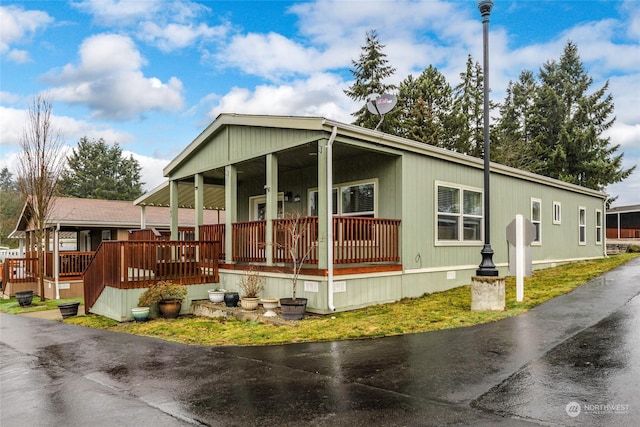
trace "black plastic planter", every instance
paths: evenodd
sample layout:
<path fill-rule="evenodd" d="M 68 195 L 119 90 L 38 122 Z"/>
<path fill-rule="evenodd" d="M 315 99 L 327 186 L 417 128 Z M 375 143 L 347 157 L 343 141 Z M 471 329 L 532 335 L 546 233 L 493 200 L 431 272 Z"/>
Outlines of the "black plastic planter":
<path fill-rule="evenodd" d="M 33 290 L 30 290 L 26 291 L 15 292 L 15 297 L 21 307 L 29 306 L 32 304 L 33 294 Z"/>
<path fill-rule="evenodd" d="M 224 300 L 226 307 L 237 307 L 238 302 L 239 300 L 239 296 L 238 292 L 226 292 L 224 296 Z"/>
<path fill-rule="evenodd" d="M 58 307 L 63 318 L 64 319 L 75 316 L 78 314 L 78 308 L 80 304 L 79 302 L 68 302 L 70 303 L 66 303 L 58 304 Z"/>

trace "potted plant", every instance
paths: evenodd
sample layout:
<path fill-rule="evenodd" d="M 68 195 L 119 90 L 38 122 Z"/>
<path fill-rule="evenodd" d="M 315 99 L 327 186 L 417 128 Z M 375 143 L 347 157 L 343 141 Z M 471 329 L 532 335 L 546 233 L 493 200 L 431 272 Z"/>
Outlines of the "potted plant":
<path fill-rule="evenodd" d="M 20 291 L 15 293 L 15 297 L 20 306 L 23 307 L 29 306 L 32 304 L 33 296 L 33 290 L 27 290 L 23 291 Z"/>
<path fill-rule="evenodd" d="M 286 248 L 292 261 L 291 274 L 292 298 L 280 298 L 280 302 L 282 318 L 286 320 L 301 320 L 304 316 L 306 310 L 307 298 L 296 298 L 297 281 L 304 262 L 309 256 L 313 248 L 312 244 L 307 247 L 301 247 L 307 230 L 301 222 L 301 216 L 299 213 L 294 215 L 285 223 L 286 239 L 287 243 Z"/>
<path fill-rule="evenodd" d="M 208 293 L 210 301 L 214 303 L 220 303 L 224 301 L 225 290 L 218 287 L 216 287 L 216 288 L 212 290 L 208 290 Z"/>
<path fill-rule="evenodd" d="M 148 289 L 140 296 L 138 303 L 139 307 L 149 307 L 157 303 L 160 314 L 166 318 L 177 318 L 180 312 L 182 302 L 187 294 L 187 288 L 182 285 L 176 284 L 168 280 L 160 281 L 150 285 Z"/>
<path fill-rule="evenodd" d="M 246 310 L 256 310 L 259 303 L 259 294 L 264 290 L 264 280 L 260 275 L 259 271 L 252 268 L 246 274 L 240 281 L 240 288 L 242 293 L 241 304 L 242 308 Z"/>
<path fill-rule="evenodd" d="M 263 315 L 263 316 L 268 317 L 276 317 L 277 315 L 275 311 L 273 311 L 277 308 L 278 304 L 278 299 L 274 297 L 265 297 L 267 298 L 262 298 L 260 301 L 265 311 Z"/>

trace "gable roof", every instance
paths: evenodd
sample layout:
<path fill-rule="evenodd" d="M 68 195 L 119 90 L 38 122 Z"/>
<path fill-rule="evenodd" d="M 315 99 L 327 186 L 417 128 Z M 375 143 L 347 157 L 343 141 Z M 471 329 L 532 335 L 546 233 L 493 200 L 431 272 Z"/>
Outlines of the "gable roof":
<path fill-rule="evenodd" d="M 218 134 L 230 127 L 254 127 L 278 129 L 306 130 L 324 132 L 328 139 L 334 128 L 337 132 L 338 140 L 343 139 L 357 140 L 374 147 L 402 152 L 411 152 L 421 155 L 439 159 L 456 164 L 482 169 L 484 165 L 483 159 L 463 154 L 404 138 L 350 124 L 346 124 L 320 117 L 255 115 L 222 113 L 211 123 L 164 168 L 163 175 L 169 177 L 193 156 L 197 155 L 198 150 Z M 491 162 L 491 172 L 533 182 L 605 199 L 606 193 L 533 173 Z M 149 205 L 169 206 L 169 190 L 167 181 L 150 192 L 143 195 L 134 202 L 137 205 Z M 205 185 L 205 206 L 224 209 L 224 187 Z M 192 185 L 183 188 L 179 186 L 178 205 L 185 206 L 192 204 L 193 192 Z"/>
<path fill-rule="evenodd" d="M 107 227 L 133 229 L 140 228 L 141 222 L 141 207 L 135 205 L 130 201 L 124 201 L 57 197 L 52 200 L 52 207 L 47 219 L 47 227 L 58 225 L 69 227 Z M 166 207 L 151 206 L 145 208 L 145 220 L 147 227 L 168 228 L 170 224 L 170 209 Z M 195 213 L 193 209 L 180 208 L 178 212 L 178 220 L 179 226 L 195 226 Z M 214 224 L 224 221 L 224 213 L 212 210 L 204 211 L 204 224 Z M 30 211 L 25 204 L 15 231 L 27 231 L 31 216 Z"/>

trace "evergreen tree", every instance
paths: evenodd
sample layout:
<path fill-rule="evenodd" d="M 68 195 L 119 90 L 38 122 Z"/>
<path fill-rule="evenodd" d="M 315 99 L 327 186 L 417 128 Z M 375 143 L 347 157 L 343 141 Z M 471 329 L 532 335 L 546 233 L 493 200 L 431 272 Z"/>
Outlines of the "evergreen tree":
<path fill-rule="evenodd" d="M 578 54 L 577 46 L 573 42 L 568 42 L 559 61 L 550 61 L 544 64 L 539 73 L 540 84 L 533 104 L 530 128 L 536 156 L 539 160 L 534 166 L 533 171 L 548 176 L 596 190 L 603 190 L 607 185 L 622 181 L 631 174 L 635 167 L 626 170 L 621 167 L 623 154 L 616 154 L 620 145 L 610 145 L 610 138 L 602 136 L 604 132 L 611 127 L 615 120 L 612 116 L 614 108 L 612 97 L 608 92 L 608 81 L 599 89 L 589 93 L 593 80 L 586 72 Z"/>
<path fill-rule="evenodd" d="M 0 172 L 0 243 L 4 246 L 17 246 L 18 240 L 12 241 L 8 240 L 8 235 L 15 229 L 24 203 L 18 188 L 17 182 L 13 179 L 13 175 L 6 166 Z"/>
<path fill-rule="evenodd" d="M 517 82 L 509 82 L 504 103 L 499 106 L 500 117 L 493 131 L 491 154 L 491 160 L 509 166 L 522 169 L 532 169 L 535 158 L 530 125 L 534 98 L 537 90 L 537 86 L 533 72 L 526 70 L 521 73 Z"/>
<path fill-rule="evenodd" d="M 478 62 L 474 63 L 470 54 L 466 63 L 466 68 L 464 72 L 460 74 L 461 82 L 454 88 L 454 113 L 453 126 L 452 130 L 454 138 L 450 148 L 455 151 L 477 157 L 482 157 L 484 149 L 483 126 L 484 99 L 483 70 Z"/>
<path fill-rule="evenodd" d="M 383 51 L 384 47 L 379 40 L 375 30 L 371 30 L 366 33 L 366 42 L 362 49 L 358 61 L 352 60 L 353 68 L 351 72 L 355 78 L 355 82 L 344 93 L 352 99 L 356 101 L 362 102 L 362 107 L 356 112 L 351 114 L 355 117 L 353 124 L 359 125 L 371 129 L 375 129 L 380 120 L 380 117 L 369 112 L 366 106 L 366 102 L 369 96 L 374 93 L 381 94 L 390 93 L 396 89 L 395 85 L 383 83 L 385 79 L 393 75 L 395 69 L 390 66 Z M 378 130 L 385 132 L 391 131 L 394 127 L 390 117 L 388 121 L 386 118 Z"/>
<path fill-rule="evenodd" d="M 443 148 L 451 148 L 452 144 L 451 139 L 453 92 L 445 77 L 434 67 L 430 65 L 416 80 L 411 75 L 400 84 L 398 100 L 396 127 L 393 133 L 407 138 Z"/>
<path fill-rule="evenodd" d="M 84 136 L 79 142 L 77 147 L 68 158 L 68 168 L 63 172 L 60 183 L 60 193 L 65 196 L 85 198 L 115 200 L 133 200 L 143 194 L 139 163 L 131 155 L 127 158 L 123 157 L 121 149 L 117 143 L 110 147 L 103 139 L 90 141 Z"/>

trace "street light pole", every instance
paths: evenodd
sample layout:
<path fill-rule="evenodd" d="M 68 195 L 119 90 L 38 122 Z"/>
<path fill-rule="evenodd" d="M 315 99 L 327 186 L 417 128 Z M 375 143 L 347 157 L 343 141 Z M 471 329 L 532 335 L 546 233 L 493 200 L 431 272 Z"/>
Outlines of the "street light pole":
<path fill-rule="evenodd" d="M 498 276 L 498 272 L 492 259 L 494 253 L 490 243 L 490 154 L 489 107 L 489 48 L 488 44 L 489 18 L 491 12 L 494 4 L 493 0 L 482 0 L 478 2 L 478 8 L 482 16 L 483 30 L 483 68 L 484 110 L 483 114 L 484 124 L 484 232 L 485 240 L 484 245 L 481 251 L 482 259 L 481 263 L 476 271 L 477 276 Z"/>

